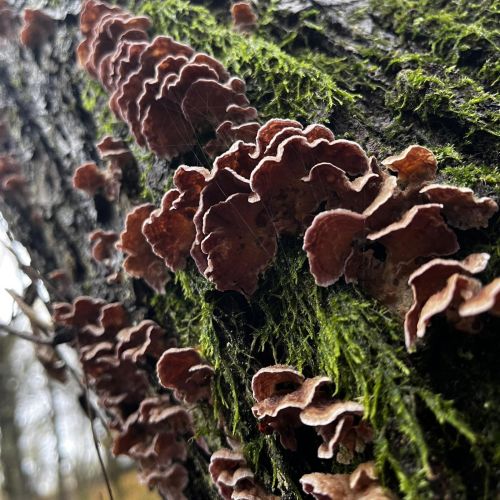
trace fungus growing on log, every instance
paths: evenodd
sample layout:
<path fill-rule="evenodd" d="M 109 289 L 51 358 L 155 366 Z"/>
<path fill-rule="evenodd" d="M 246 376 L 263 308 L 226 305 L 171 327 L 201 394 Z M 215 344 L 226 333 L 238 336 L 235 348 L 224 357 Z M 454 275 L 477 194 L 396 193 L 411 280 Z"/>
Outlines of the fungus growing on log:
<path fill-rule="evenodd" d="M 80 28 L 84 38 L 77 51 L 80 63 L 91 75 L 96 78 L 111 92 L 110 107 L 117 116 L 126 122 L 139 145 L 151 149 L 157 156 L 170 159 L 192 148 L 196 143 L 195 132 L 214 131 L 224 122 L 230 121 L 233 125 L 231 130 L 234 138 L 248 137 L 248 129 L 238 127 L 248 121 L 249 116 L 256 117 L 256 111 L 251 108 L 245 94 L 245 86 L 242 81 L 229 76 L 220 63 L 208 55 L 194 52 L 192 48 L 174 41 L 169 37 L 159 36 L 149 43 L 146 32 L 150 25 L 149 18 L 134 16 L 122 9 L 97 4 L 89 0 L 84 5 L 80 22 Z M 219 143 L 213 141 L 209 150 L 216 152 Z M 221 130 L 218 138 L 223 144 L 223 134 Z"/>
<path fill-rule="evenodd" d="M 21 171 L 21 167 L 15 158 L 6 154 L 0 154 L 0 194 L 8 195 L 17 193 L 19 194 L 23 194 L 28 183 L 26 178 Z"/>
<path fill-rule="evenodd" d="M 488 313 L 495 316 L 500 316 L 500 278 L 496 278 L 490 283 L 485 286 L 476 294 L 460 305 L 459 312 L 460 316 L 466 318 L 472 316 L 476 316 L 484 313 Z"/>
<path fill-rule="evenodd" d="M 113 231 L 95 230 L 89 234 L 89 240 L 92 244 L 92 248 L 91 251 L 93 259 L 97 262 L 102 262 L 108 260 L 112 257 L 116 250 L 114 246 L 119 237 L 117 233 Z"/>
<path fill-rule="evenodd" d="M 116 248 L 122 251 L 127 255 L 123 263 L 124 269 L 129 275 L 138 278 L 142 278 L 158 293 L 163 293 L 165 285 L 169 279 L 169 275 L 161 259 L 156 256 L 151 249 L 151 247 L 142 232 L 142 226 L 144 222 L 151 214 L 154 209 L 153 204 L 143 204 L 133 209 L 127 214 L 125 222 L 125 228 L 120 235 L 120 239 L 116 244 Z"/>
<path fill-rule="evenodd" d="M 439 184 L 432 184 L 421 189 L 420 193 L 424 194 L 428 199 L 430 203 L 437 203 L 443 206 L 442 211 L 446 220 L 450 226 L 464 230 L 472 228 L 484 228 L 488 226 L 488 221 L 498 209 L 497 203 L 490 198 L 486 197 L 478 198 L 474 196 L 474 192 L 470 189 Z"/>
<path fill-rule="evenodd" d="M 331 459 L 335 453 L 337 462 L 347 464 L 351 462 L 356 452 L 360 453 L 364 451 L 366 444 L 372 441 L 373 432 L 369 424 L 362 420 L 364 409 L 362 405 L 356 402 L 332 400 L 310 405 L 300 413 L 300 420 L 305 425 L 315 427 L 324 442 L 318 449 L 318 457 L 324 459 Z"/>
<path fill-rule="evenodd" d="M 413 304 L 406 314 L 404 327 L 406 346 L 408 350 L 414 350 L 417 339 L 419 328 L 419 324 L 423 308 L 431 297 L 445 288 L 448 280 L 453 274 L 470 275 L 477 274 L 485 269 L 490 257 L 487 253 L 479 253 L 477 254 L 472 254 L 462 261 L 439 259 L 434 259 L 423 265 L 410 275 L 408 283 L 411 286 L 413 294 Z M 425 330 L 421 325 L 420 330 L 421 337 Z"/>
<path fill-rule="evenodd" d="M 218 491 L 220 496 L 225 500 L 277 500 L 278 496 L 268 495 L 256 481 L 253 472 L 249 469 L 246 461 L 240 450 L 233 450 L 222 448 L 212 454 L 210 459 L 209 470 L 210 476 Z"/>
<path fill-rule="evenodd" d="M 148 320 L 143 320 L 137 325 L 121 330 L 118 336 L 118 343 L 116 349 L 117 355 L 124 359 L 129 359 L 136 363 L 145 363 L 148 359 L 156 363 L 164 351 L 170 347 L 174 346 L 175 342 L 172 338 L 168 338 L 166 332 L 158 325 L 154 321 Z"/>
<path fill-rule="evenodd" d="M 193 218 L 199 204 L 200 194 L 206 184 L 206 179 L 209 174 L 208 170 L 200 167 L 194 167 L 180 166 L 176 171 L 173 179 L 175 188 L 169 190 L 163 197 L 160 209 L 153 211 L 145 221 L 142 228 L 143 233 L 155 254 L 164 259 L 165 263 L 170 270 L 175 271 L 185 268 L 186 260 L 189 256 L 191 247 L 194 241 L 196 232 Z"/>
<path fill-rule="evenodd" d="M 382 161 L 382 164 L 391 170 L 397 172 L 398 180 L 407 183 L 416 183 L 435 178 L 437 167 L 437 161 L 433 153 L 428 149 L 422 146 L 416 145 L 411 145 L 398 155 L 389 157 Z"/>
<path fill-rule="evenodd" d="M 397 264 L 410 262 L 419 257 L 427 257 L 454 254 L 459 247 L 455 233 L 447 226 L 440 213 L 443 205 L 435 204 L 428 204 L 424 205 L 418 205 L 409 210 L 401 219 L 374 233 L 368 234 L 367 239 L 371 241 L 379 241 L 388 251 L 388 260 Z"/>
<path fill-rule="evenodd" d="M 25 8 L 23 15 L 23 19 L 24 23 L 20 35 L 20 40 L 23 45 L 32 50 L 36 49 L 45 44 L 54 34 L 56 26 L 56 21 L 42 10 Z"/>
<path fill-rule="evenodd" d="M 187 347 L 188 348 L 171 348 L 166 350 L 157 363 L 157 374 L 160 384 L 164 387 L 173 390 L 175 397 L 179 400 L 189 404 L 204 400 L 210 399 L 211 389 L 211 382 L 214 371 L 212 367 L 203 361 L 200 355 L 195 349 Z"/>
<path fill-rule="evenodd" d="M 293 368 L 277 365 L 257 372 L 252 379 L 253 396 L 257 403 L 252 407 L 252 412 L 259 422 L 259 429 L 265 433 L 275 432 L 279 435 L 282 446 L 289 450 L 296 451 L 297 443 L 295 435 L 295 429 L 301 426 L 300 415 L 301 411 L 323 395 L 325 388 L 332 384 L 328 377 L 316 377 L 304 380 L 298 385 L 300 378 Z"/>
<path fill-rule="evenodd" d="M 354 239 L 364 233 L 366 219 L 363 215 L 341 209 L 318 213 L 304 235 L 303 249 L 307 252 L 311 274 L 315 277 L 316 285 L 327 286 L 334 284 L 344 273 L 347 259 L 351 255 Z"/>
<path fill-rule="evenodd" d="M 258 18 L 256 14 L 253 9 L 251 4 L 245 1 L 243 1 L 234 3 L 231 7 L 231 15 L 234 29 L 239 32 L 244 33 L 249 33 L 253 31 L 256 27 Z"/>
<path fill-rule="evenodd" d="M 318 500 L 358 500 L 365 499 L 390 500 L 395 498 L 392 493 L 381 486 L 376 475 L 375 466 L 373 462 L 361 463 L 351 474 L 335 474 L 313 473 L 305 475 L 300 479 L 304 492 L 311 495 Z"/>
<path fill-rule="evenodd" d="M 90 162 L 80 165 L 75 171 L 73 177 L 73 187 L 83 191 L 90 196 L 94 196 L 99 190 L 105 186 L 106 178 L 104 174 L 95 163 Z"/>
<path fill-rule="evenodd" d="M 277 249 L 277 240 L 274 229 L 264 204 L 244 193 L 238 193 L 230 196 L 224 201 L 212 206 L 206 213 L 203 219 L 203 232 L 206 236 L 201 242 L 200 249 L 207 257 L 207 266 L 204 271 L 205 277 L 214 283 L 217 289 L 221 291 L 234 290 L 249 296 L 256 290 L 259 276 L 271 263 L 275 256 Z"/>

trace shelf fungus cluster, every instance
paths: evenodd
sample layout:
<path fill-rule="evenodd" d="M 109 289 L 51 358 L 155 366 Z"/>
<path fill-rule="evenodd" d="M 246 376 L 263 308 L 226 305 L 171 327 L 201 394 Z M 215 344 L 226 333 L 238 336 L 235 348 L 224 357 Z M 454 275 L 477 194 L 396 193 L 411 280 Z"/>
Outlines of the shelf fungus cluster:
<path fill-rule="evenodd" d="M 222 448 L 213 453 L 210 460 L 209 469 L 210 476 L 222 499 L 227 500 L 277 500 L 278 497 L 267 494 L 263 489 L 256 481 L 252 470 L 249 468 L 244 456 L 240 449 L 232 449 Z"/>
<path fill-rule="evenodd" d="M 351 474 L 334 474 L 316 473 L 306 474 L 300 479 L 304 492 L 309 494 L 318 500 L 354 500 L 359 499 L 394 500 L 396 497 L 386 489 L 381 486 L 378 480 L 373 461 L 360 464 Z"/>
<path fill-rule="evenodd" d="M 282 446 L 293 451 L 297 450 L 296 430 L 302 426 L 313 427 L 321 438 L 322 442 L 318 449 L 318 457 L 324 459 L 336 458 L 338 463 L 350 464 L 356 453 L 362 453 L 373 438 L 373 432 L 370 426 L 363 418 L 364 410 L 362 405 L 353 401 L 345 401 L 334 399 L 330 396 L 332 385 L 328 377 L 320 376 L 306 379 L 294 368 L 283 365 L 275 365 L 260 369 L 252 378 L 252 391 L 256 403 L 251 409 L 258 421 L 261 432 L 278 434 Z"/>
<path fill-rule="evenodd" d="M 75 170 L 73 177 L 73 184 L 74 188 L 81 190 L 90 196 L 93 196 L 101 192 L 108 201 L 114 201 L 119 198 L 123 172 L 132 167 L 135 163 L 134 157 L 124 142 L 107 135 L 97 145 L 97 149 L 102 160 L 107 162 L 107 168 L 101 169 L 93 162 L 84 163 Z"/>
<path fill-rule="evenodd" d="M 187 408 L 180 401 L 192 402 L 210 398 L 209 385 L 212 370 L 193 349 L 175 349 L 176 340 L 152 320 L 144 320 L 136 325 L 131 325 L 126 311 L 121 303 L 108 304 L 102 300 L 89 297 L 79 297 L 72 303 L 57 303 L 53 305 L 53 317 L 55 323 L 71 329 L 87 383 L 92 387 L 111 422 L 110 426 L 114 434 L 113 451 L 116 455 L 127 455 L 138 462 L 142 480 L 151 488 L 156 488 L 166 498 L 184 499 L 183 491 L 188 482 L 188 472 L 182 464 L 187 460 L 187 438 L 193 437 L 192 418 Z M 160 360 L 158 371 L 165 386 L 176 390 L 160 394 L 150 381 Z M 177 352 L 188 353 L 179 359 Z M 187 357 L 194 362 L 186 362 Z"/>
<path fill-rule="evenodd" d="M 450 256 L 460 249 L 456 232 L 485 227 L 498 208 L 495 201 L 487 197 L 479 198 L 469 189 L 435 183 L 437 164 L 432 152 L 421 146 L 413 145 L 397 156 L 386 158 L 380 167 L 374 157 L 369 158 L 356 142 L 335 139 L 330 129 L 318 124 L 303 128 L 297 121 L 273 119 L 260 127 L 253 142 L 236 141 L 230 149 L 216 158 L 210 171 L 201 167 L 180 166 L 174 176 L 174 187 L 165 194 L 160 208 L 152 212 L 141 229 L 153 251 L 174 272 L 184 267 L 191 255 L 200 272 L 221 291 L 234 290 L 249 296 L 256 290 L 259 277 L 273 262 L 281 235 L 304 235 L 303 247 L 307 254 L 311 273 L 319 286 L 331 286 L 343 277 L 347 283 L 356 283 L 367 292 L 404 316 L 411 302 L 410 277 L 434 257 Z M 414 346 L 407 333 L 407 345 L 410 350 Z"/>
<path fill-rule="evenodd" d="M 109 106 L 115 115 L 128 124 L 131 133 L 140 146 L 146 147 L 162 158 L 172 158 L 193 148 L 198 142 L 196 135 L 202 133 L 215 134 L 207 149 L 214 152 L 220 147 L 225 148 L 236 139 L 248 137 L 249 130 L 256 132 L 257 124 L 252 122 L 258 116 L 255 108 L 250 107 L 245 92 L 245 85 L 242 80 L 230 76 L 221 63 L 207 54 L 195 52 L 191 47 L 177 42 L 167 36 L 158 36 L 149 42 L 147 31 L 151 26 L 150 18 L 133 16 L 121 8 L 92 0 L 87 0 L 82 9 L 80 19 L 80 29 L 84 38 L 77 50 L 78 59 L 83 68 L 106 88 L 110 94 Z"/>

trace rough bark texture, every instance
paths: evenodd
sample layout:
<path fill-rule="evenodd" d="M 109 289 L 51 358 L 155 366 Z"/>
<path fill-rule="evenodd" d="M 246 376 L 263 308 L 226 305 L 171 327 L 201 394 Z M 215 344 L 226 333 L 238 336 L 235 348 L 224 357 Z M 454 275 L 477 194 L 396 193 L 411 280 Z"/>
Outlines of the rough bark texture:
<path fill-rule="evenodd" d="M 275 438 L 259 434 L 251 410 L 250 378 L 263 365 L 275 363 L 293 364 L 307 376 L 325 374 L 331 376 L 341 397 L 362 398 L 377 438 L 363 458 L 375 457 L 384 483 L 407 498 L 493 498 L 499 489 L 500 384 L 498 367 L 499 344 L 494 334 L 499 322 L 488 321 L 481 336 L 460 335 L 442 322 L 434 321 L 427 345 L 412 357 L 404 351 L 401 321 L 351 287 L 338 285 L 324 290 L 314 286 L 298 239 L 281 240 L 279 255 L 250 302 L 235 293 L 217 293 L 190 266 L 167 285 L 166 295 L 155 295 L 139 280 L 126 279 L 121 285 L 106 285 L 107 268 L 92 261 L 87 236 L 95 228 L 120 231 L 128 208 L 146 200 L 158 204 L 176 166 L 207 164 L 198 150 L 168 164 L 134 147 L 123 124 L 112 121 L 103 91 L 76 66 L 74 51 L 77 41 L 78 1 L 51 0 L 46 7 L 59 21 L 55 39 L 35 53 L 19 47 L 16 40 L 5 42 L 0 59 L 0 104 L 12 135 L 6 146 L 17 155 L 29 180 L 31 197 L 3 200 L 0 206 L 13 234 L 30 252 L 34 265 L 43 276 L 60 267 L 69 271 L 74 282 L 65 299 L 81 294 L 123 301 L 138 319 L 148 317 L 177 332 L 182 344 L 199 346 L 215 368 L 214 409 L 201 406 L 197 420 L 198 432 L 206 435 L 213 450 L 225 442 L 216 424 L 222 415 L 227 431 L 244 442 L 247 459 L 265 486 L 286 498 L 301 498 L 300 475 L 314 471 L 347 471 L 351 468 L 316 459 L 311 434 L 299 435 L 299 453 L 284 452 Z M 166 34 L 218 57 L 235 74 L 246 79 L 250 100 L 264 119 L 276 117 L 325 122 L 339 137 L 356 140 L 370 153 L 381 159 L 415 143 L 425 145 L 438 155 L 441 180 L 471 187 L 481 194 L 498 197 L 500 176 L 496 164 L 499 142 L 496 50 L 494 24 L 500 13 L 494 1 L 344 0 L 271 0 L 260 3 L 258 33 L 246 38 L 230 29 L 229 3 L 190 4 L 183 0 L 149 0 L 129 3 L 131 11 L 152 16 L 155 33 Z M 107 132 L 125 138 L 137 156 L 139 172 L 125 179 L 120 200 L 112 205 L 101 197 L 89 198 L 71 188 L 71 176 L 79 163 L 98 160 L 94 144 Z M 489 251 L 493 256 L 483 280 L 499 274 L 498 216 L 487 230 L 460 233 L 461 257 L 473 251 Z M 192 478 L 188 493 L 191 499 L 217 497 L 207 478 L 206 459 L 193 448 L 190 463 Z"/>

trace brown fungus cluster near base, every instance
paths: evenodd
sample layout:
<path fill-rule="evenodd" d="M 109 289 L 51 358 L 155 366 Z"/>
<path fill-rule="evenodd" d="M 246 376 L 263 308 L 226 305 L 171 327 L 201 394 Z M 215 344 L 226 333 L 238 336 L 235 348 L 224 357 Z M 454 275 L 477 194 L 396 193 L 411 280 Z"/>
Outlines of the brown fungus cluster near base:
<path fill-rule="evenodd" d="M 249 467 L 243 454 L 239 448 L 233 449 L 221 448 L 212 454 L 210 459 L 209 470 L 210 476 L 213 483 L 217 488 L 220 497 L 224 500 L 278 500 L 276 496 L 267 494 L 263 489 L 256 481 L 253 472 Z"/>
<path fill-rule="evenodd" d="M 379 483 L 373 462 L 362 463 L 350 474 L 336 474 L 312 473 L 304 475 L 300 480 L 304 492 L 312 496 L 318 500 L 394 500 L 396 497 Z"/>
<path fill-rule="evenodd" d="M 358 402 L 333 399 L 330 395 L 332 383 L 328 377 L 320 376 L 306 379 L 292 367 L 281 365 L 275 365 L 260 369 L 252 379 L 252 391 L 256 403 L 252 408 L 253 415 L 258 419 L 260 431 L 264 433 L 278 433 L 282 447 L 293 451 L 297 451 L 296 429 L 302 426 L 314 427 L 323 442 L 318 449 L 318 457 L 324 459 L 336 458 L 339 463 L 351 463 L 356 453 L 362 453 L 366 445 L 373 441 L 373 432 L 369 424 L 363 420 L 364 408 Z"/>
<path fill-rule="evenodd" d="M 100 405 L 108 417 L 113 438 L 112 450 L 115 455 L 126 455 L 139 463 L 140 479 L 151 489 L 156 488 L 165 498 L 185 499 L 183 492 L 188 483 L 188 472 L 183 464 L 187 459 L 188 445 L 186 440 L 193 437 L 192 417 L 188 409 L 173 398 L 174 393 L 162 391 L 159 395 L 157 388 L 151 382 L 158 361 L 165 352 L 169 353 L 176 344 L 176 339 L 151 320 L 144 320 L 136 325 L 131 325 L 127 312 L 121 303 L 108 304 L 103 300 L 90 297 L 79 297 L 71 303 L 53 303 L 53 319 L 56 324 L 71 329 L 75 335 L 74 341 L 82 366 L 85 382 L 96 393 Z M 190 374 L 191 378 L 180 388 L 173 384 L 183 395 L 183 399 L 192 403 L 210 395 L 204 379 L 197 376 L 196 365 Z M 174 363 L 162 363 L 161 371 L 162 377 L 177 381 L 182 370 Z M 50 368 L 57 377 L 64 376 L 63 368 L 51 361 Z M 205 364 L 199 363 L 203 370 L 212 369 Z"/>
<path fill-rule="evenodd" d="M 196 133 L 213 132 L 215 137 L 208 149 L 213 153 L 219 148 L 225 149 L 235 139 L 248 136 L 248 128 L 241 129 L 241 137 L 238 127 L 255 119 L 257 114 L 245 95 L 245 85 L 242 80 L 232 77 L 217 60 L 207 54 L 195 52 L 191 47 L 177 42 L 167 36 L 158 36 L 149 42 L 147 31 L 151 24 L 148 17 L 134 16 L 121 8 L 92 0 L 87 0 L 82 9 L 80 19 L 80 30 L 84 37 L 77 51 L 78 59 L 83 68 L 110 92 L 110 108 L 117 117 L 127 123 L 131 132 L 138 144 L 151 150 L 159 157 L 172 158 L 193 148 L 197 143 Z"/>

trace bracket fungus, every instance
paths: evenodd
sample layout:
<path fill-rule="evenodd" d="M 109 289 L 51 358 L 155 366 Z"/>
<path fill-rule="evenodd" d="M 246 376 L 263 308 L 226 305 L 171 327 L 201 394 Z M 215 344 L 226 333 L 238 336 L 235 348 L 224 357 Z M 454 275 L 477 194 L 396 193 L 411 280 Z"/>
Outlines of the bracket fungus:
<path fill-rule="evenodd" d="M 145 363 L 148 359 L 156 363 L 164 351 L 175 344 L 174 339 L 168 337 L 165 331 L 152 320 L 143 320 L 138 325 L 126 328 L 120 331 L 118 335 L 118 343 L 116 349 L 117 355 L 124 359 L 129 359 L 136 363 Z"/>
<path fill-rule="evenodd" d="M 119 241 L 116 244 L 116 248 L 127 254 L 123 264 L 125 271 L 130 275 L 137 278 L 143 278 L 154 291 L 158 293 L 163 293 L 165 285 L 169 279 L 169 275 L 161 259 L 154 254 L 146 238 L 142 232 L 142 226 L 144 222 L 151 214 L 154 209 L 153 204 L 143 204 L 136 207 L 129 212 L 126 217 L 124 230 L 121 232 Z"/>
<path fill-rule="evenodd" d="M 460 317 L 465 317 L 476 316 L 487 312 L 495 316 L 500 316 L 500 278 L 496 278 L 490 283 L 486 285 L 476 294 L 460 305 L 459 311 Z"/>
<path fill-rule="evenodd" d="M 364 409 L 362 405 L 353 401 L 331 400 L 310 405 L 301 412 L 300 419 L 304 425 L 315 427 L 324 442 L 318 449 L 318 458 L 329 459 L 336 455 L 337 462 L 347 464 L 351 462 L 355 453 L 363 452 L 367 443 L 372 442 L 373 432 L 369 424 L 362 420 Z"/>
<path fill-rule="evenodd" d="M 406 346 L 408 350 L 414 350 L 418 336 L 422 337 L 425 332 L 425 323 L 421 321 L 422 311 L 427 302 L 436 294 L 441 292 L 446 286 L 448 280 L 451 276 L 456 274 L 468 276 L 476 274 L 483 271 L 486 267 L 490 257 L 487 253 L 479 253 L 470 255 L 462 261 L 439 259 L 434 259 L 419 267 L 409 278 L 408 283 L 411 287 L 413 294 L 413 302 L 405 317 L 405 321 L 404 325 Z"/>
<path fill-rule="evenodd" d="M 434 179 L 437 169 L 437 161 L 433 153 L 428 149 L 422 146 L 416 145 L 411 145 L 398 155 L 389 157 L 382 161 L 382 164 L 397 173 L 399 180 L 405 183 L 411 183 Z"/>
<path fill-rule="evenodd" d="M 209 467 L 209 471 L 212 481 L 216 486 L 220 496 L 225 500 L 277 500 L 278 496 L 268 495 L 256 481 L 253 472 L 249 469 L 246 461 L 241 451 L 222 448 L 211 454 Z"/>
<path fill-rule="evenodd" d="M 6 195 L 15 194 L 23 194 L 28 183 L 26 178 L 21 171 L 21 167 L 16 159 L 9 155 L 5 154 L 0 154 L 0 194 Z"/>
<path fill-rule="evenodd" d="M 293 451 L 297 449 L 295 430 L 303 425 L 315 428 L 324 441 L 318 448 L 318 458 L 332 458 L 335 453 L 338 463 L 350 463 L 356 453 L 364 451 L 365 445 L 372 441 L 373 432 L 369 424 L 362 420 L 364 411 L 363 406 L 357 402 L 332 399 L 329 394 L 332 384 L 330 378 L 323 376 L 305 378 L 293 368 L 285 365 L 275 365 L 259 370 L 252 379 L 252 391 L 256 403 L 252 408 L 252 412 L 259 422 L 259 429 L 265 433 L 275 432 L 279 435 L 281 444 L 286 448 Z"/>
<path fill-rule="evenodd" d="M 231 15 L 234 29 L 239 32 L 244 33 L 249 33 L 255 30 L 257 23 L 258 18 L 252 6 L 249 2 L 243 1 L 234 3 L 231 7 Z"/>
<path fill-rule="evenodd" d="M 155 254 L 164 259 L 165 263 L 170 270 L 175 271 L 184 268 L 196 233 L 193 218 L 199 204 L 200 193 L 205 186 L 209 171 L 200 167 L 194 167 L 180 166 L 176 171 L 173 179 L 175 188 L 169 190 L 163 197 L 160 209 L 153 211 L 143 224 L 142 231 Z"/>
<path fill-rule="evenodd" d="M 191 47 L 177 42 L 166 36 L 158 36 L 148 43 L 147 31 L 151 24 L 147 17 L 134 16 L 122 9 L 87 0 L 83 7 L 80 22 L 80 31 L 85 36 L 77 51 L 80 64 L 111 92 L 110 107 L 114 113 L 128 124 L 131 132 L 140 146 L 147 147 L 160 157 L 170 159 L 192 148 L 198 142 L 195 133 L 210 130 L 216 131 L 221 124 L 227 121 L 231 122 L 234 136 L 240 138 L 240 132 L 237 127 L 247 122 L 249 116 L 256 117 L 256 111 L 249 106 L 249 102 L 245 95 L 245 84 L 240 80 L 231 78 L 219 62 L 206 54 L 195 52 Z M 247 137 L 248 129 L 241 129 L 241 137 Z M 211 150 L 215 152 L 216 148 L 212 142 Z M 222 129 L 219 138 L 223 144 Z"/>
<path fill-rule="evenodd" d="M 26 8 L 23 13 L 23 19 L 24 23 L 20 35 L 20 42 L 26 47 L 34 50 L 45 44 L 53 35 L 56 27 L 56 21 L 42 10 Z"/>
<path fill-rule="evenodd" d="M 472 228 L 482 228 L 487 227 L 489 219 L 497 212 L 498 206 L 495 201 L 487 197 L 477 198 L 471 189 L 439 184 L 430 184 L 419 191 L 428 198 L 430 203 L 437 203 L 443 206 L 442 211 L 449 225 L 456 228 L 464 230 Z"/>
<path fill-rule="evenodd" d="M 162 355 L 157 364 L 157 374 L 160 384 L 164 387 L 173 390 L 175 397 L 179 400 L 189 404 L 204 400 L 209 400 L 211 393 L 211 382 L 214 372 L 213 368 L 202 360 L 201 356 L 195 349 L 187 347 L 188 348 L 171 348 L 166 350 Z"/>
<path fill-rule="evenodd" d="M 390 492 L 381 486 L 378 480 L 373 461 L 360 464 L 351 474 L 334 474 L 316 473 L 306 474 L 300 479 L 304 492 L 311 495 L 318 500 L 359 500 L 366 499 L 389 500 L 397 498 Z"/>
<path fill-rule="evenodd" d="M 279 435 L 282 446 L 290 450 L 295 451 L 297 447 L 297 441 L 295 435 L 295 429 L 301 426 L 300 415 L 301 411 L 318 399 L 323 399 L 324 391 L 331 383 L 329 377 L 316 377 L 309 379 L 304 379 L 291 367 L 276 365 L 258 371 L 252 379 L 253 396 L 257 403 L 252 407 L 252 412 L 259 422 L 259 429 L 265 433 L 275 432 Z"/>
<path fill-rule="evenodd" d="M 111 259 L 116 250 L 114 246 L 119 237 L 117 233 L 113 231 L 95 230 L 89 234 L 89 240 L 92 244 L 91 252 L 93 259 L 97 262 L 102 262 Z"/>

